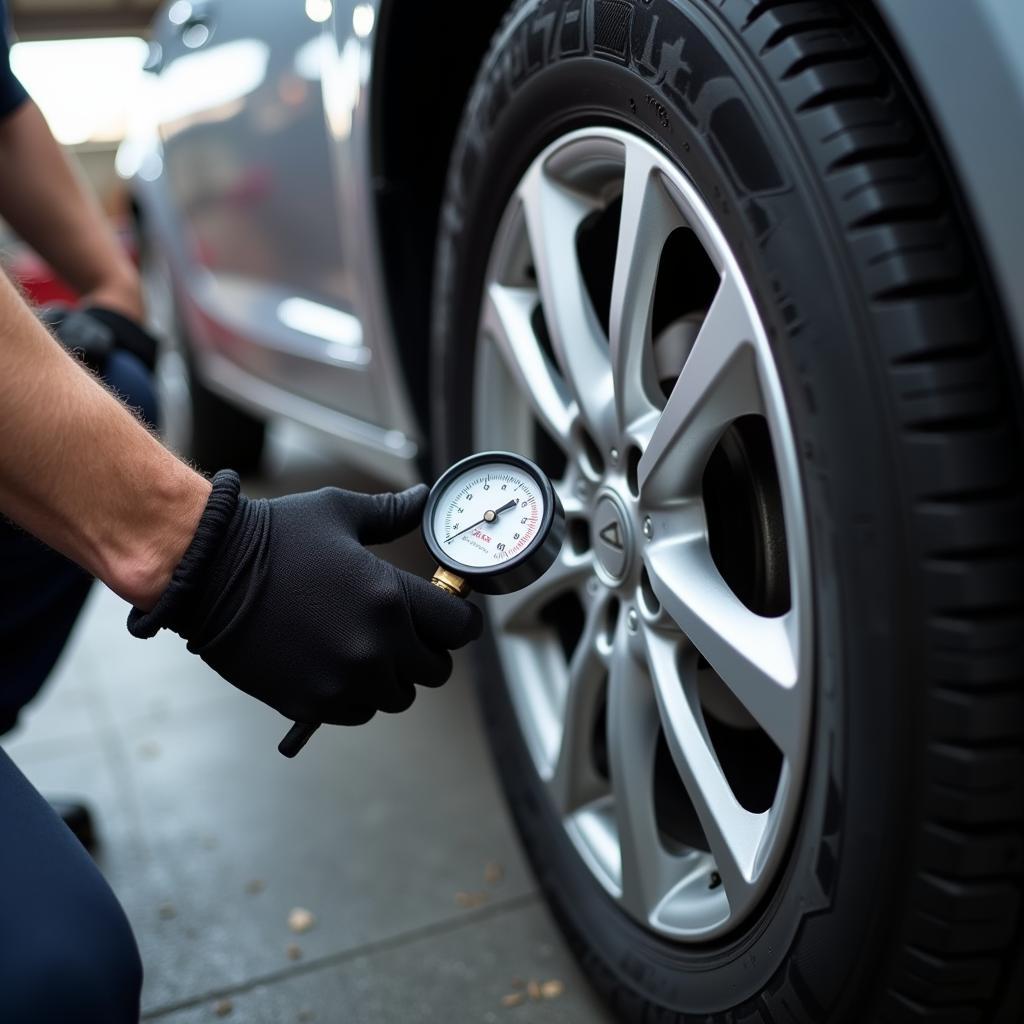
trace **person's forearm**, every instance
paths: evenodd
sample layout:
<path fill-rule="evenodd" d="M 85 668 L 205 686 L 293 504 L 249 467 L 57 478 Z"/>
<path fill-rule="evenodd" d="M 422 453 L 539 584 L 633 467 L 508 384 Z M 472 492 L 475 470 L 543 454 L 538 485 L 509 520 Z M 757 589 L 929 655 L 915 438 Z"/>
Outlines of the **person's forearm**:
<path fill-rule="evenodd" d="M 153 606 L 192 539 L 210 491 L 210 484 L 165 449 L 134 417 L 47 334 L 8 280 L 0 273 L 0 512 L 105 582 L 122 597 L 145 610 Z"/>
<path fill-rule="evenodd" d="M 139 320 L 143 313 L 137 273 L 93 198 L 53 137 L 38 107 L 29 100 L 0 122 L 0 213 L 20 236 L 39 252 L 61 276 L 91 303 L 108 306 Z"/>

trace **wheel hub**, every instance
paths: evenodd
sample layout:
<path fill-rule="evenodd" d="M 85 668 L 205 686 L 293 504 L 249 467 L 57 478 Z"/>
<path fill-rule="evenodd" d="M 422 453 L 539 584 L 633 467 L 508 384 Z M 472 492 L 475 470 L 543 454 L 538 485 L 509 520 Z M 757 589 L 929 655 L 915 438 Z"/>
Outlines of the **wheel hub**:
<path fill-rule="evenodd" d="M 596 556 L 598 572 L 605 583 L 613 587 L 623 582 L 629 574 L 635 555 L 634 533 L 628 513 L 621 498 L 611 490 L 605 490 L 596 502 L 591 523 L 591 543 Z"/>

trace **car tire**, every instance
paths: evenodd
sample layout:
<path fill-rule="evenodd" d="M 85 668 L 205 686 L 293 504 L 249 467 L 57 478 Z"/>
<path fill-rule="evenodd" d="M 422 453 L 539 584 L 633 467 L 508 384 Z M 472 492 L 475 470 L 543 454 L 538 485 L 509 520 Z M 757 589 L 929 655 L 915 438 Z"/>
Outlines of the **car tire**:
<path fill-rule="evenodd" d="M 434 296 L 432 404 L 439 466 L 469 453 L 479 439 L 481 317 L 494 249 L 519 184 L 546 147 L 575 131 L 614 131 L 639 140 L 684 174 L 711 213 L 750 288 L 773 357 L 798 455 L 813 598 L 813 700 L 798 811 L 771 883 L 736 926 L 705 941 L 669 938 L 623 910 L 585 862 L 556 811 L 524 730 L 495 603 L 478 664 L 480 702 L 495 761 L 522 841 L 550 906 L 584 969 L 623 1020 L 729 1022 L 1009 1021 L 1020 1020 L 1024 810 L 1022 464 L 1019 379 L 979 253 L 921 107 L 876 26 L 849 3 L 781 0 L 520 0 L 500 27 L 470 95 L 452 159 L 440 225 Z"/>
<path fill-rule="evenodd" d="M 261 466 L 266 434 L 266 424 L 209 389 L 203 382 L 197 368 L 195 355 L 181 316 L 170 270 L 156 245 L 140 227 L 138 231 L 141 270 L 149 324 L 159 342 L 156 376 L 160 409 L 161 431 L 166 443 L 205 472 L 212 473 L 222 468 L 232 468 L 244 476 L 257 474 Z"/>

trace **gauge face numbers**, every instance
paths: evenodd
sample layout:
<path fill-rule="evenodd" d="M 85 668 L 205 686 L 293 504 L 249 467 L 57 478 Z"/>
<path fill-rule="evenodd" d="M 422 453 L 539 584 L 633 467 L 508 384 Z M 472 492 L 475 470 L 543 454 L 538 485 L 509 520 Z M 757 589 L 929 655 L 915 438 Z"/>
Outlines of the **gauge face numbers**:
<path fill-rule="evenodd" d="M 511 464 L 495 462 L 472 467 L 449 483 L 440 494 L 434 509 L 431 526 L 438 547 L 452 563 L 476 570 L 496 569 L 527 551 L 538 538 L 544 516 L 543 495 L 540 487 L 529 473 Z"/>

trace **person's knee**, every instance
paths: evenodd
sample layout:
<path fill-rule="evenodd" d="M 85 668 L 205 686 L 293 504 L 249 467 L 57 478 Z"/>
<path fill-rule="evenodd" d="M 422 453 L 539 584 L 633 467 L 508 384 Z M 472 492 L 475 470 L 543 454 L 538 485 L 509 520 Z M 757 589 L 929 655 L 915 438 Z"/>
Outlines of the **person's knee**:
<path fill-rule="evenodd" d="M 4 753 L 0 750 L 0 818 L 10 825 L 0 846 L 0 876 L 5 882 L 0 904 L 0 1019 L 5 1024 L 137 1024 L 142 973 L 138 950 L 127 919 L 112 890 L 82 846 Z"/>
<path fill-rule="evenodd" d="M 8 963 L 9 971 L 4 971 L 3 1001 L 16 1007 L 13 1016 L 3 1018 L 11 1024 L 138 1024 L 142 968 L 136 944 L 123 916 L 120 921 L 106 922 L 92 930 L 52 931 L 21 947 Z"/>

